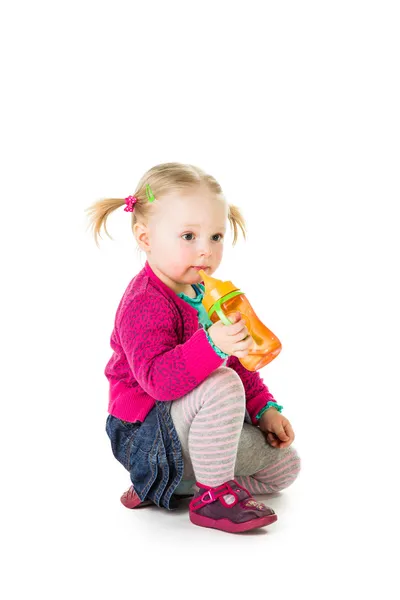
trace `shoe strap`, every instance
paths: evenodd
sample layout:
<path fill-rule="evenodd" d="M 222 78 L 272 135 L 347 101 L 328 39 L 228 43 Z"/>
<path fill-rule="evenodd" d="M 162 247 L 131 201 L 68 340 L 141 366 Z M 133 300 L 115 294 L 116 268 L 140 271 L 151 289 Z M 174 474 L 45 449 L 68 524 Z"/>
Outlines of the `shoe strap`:
<path fill-rule="evenodd" d="M 232 507 L 236 505 L 238 501 L 238 497 L 228 482 L 227 482 L 219 486 L 212 488 L 211 487 L 207 488 L 205 492 L 199 496 L 193 499 L 190 503 L 190 510 L 198 510 L 206 505 L 216 501 L 219 498 L 227 494 L 232 494 L 235 498 L 235 502 L 230 505 Z M 203 487 L 206 487 L 200 484 L 196 482 L 196 485 Z"/>

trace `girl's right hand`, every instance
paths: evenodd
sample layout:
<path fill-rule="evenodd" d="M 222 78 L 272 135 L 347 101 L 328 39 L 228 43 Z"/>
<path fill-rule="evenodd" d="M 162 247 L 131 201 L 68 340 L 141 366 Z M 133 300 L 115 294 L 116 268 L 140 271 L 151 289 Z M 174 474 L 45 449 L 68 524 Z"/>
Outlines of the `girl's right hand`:
<path fill-rule="evenodd" d="M 235 356 L 239 358 L 245 357 L 249 352 L 249 348 L 253 345 L 254 339 L 250 336 L 244 321 L 241 318 L 241 313 L 237 311 L 234 315 L 230 315 L 229 318 L 234 323 L 230 325 L 224 325 L 220 320 L 212 325 L 208 330 L 208 333 L 214 344 L 221 350 L 227 354 Z"/>

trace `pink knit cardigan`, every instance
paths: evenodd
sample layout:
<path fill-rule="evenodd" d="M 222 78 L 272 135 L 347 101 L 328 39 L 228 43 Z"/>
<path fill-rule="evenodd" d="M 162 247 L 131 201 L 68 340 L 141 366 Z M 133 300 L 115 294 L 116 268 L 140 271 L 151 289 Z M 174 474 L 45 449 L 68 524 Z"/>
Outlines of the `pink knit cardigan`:
<path fill-rule="evenodd" d="M 162 401 L 173 401 L 185 395 L 195 388 L 223 363 L 224 359 L 215 352 L 208 340 L 205 331 L 199 322 L 197 311 L 159 279 L 146 260 L 144 268 L 132 279 L 123 295 L 117 310 L 110 343 L 114 353 L 105 367 L 105 374 L 110 384 L 108 412 L 116 417 L 130 422 L 143 421 L 157 400 Z M 241 378 L 245 392 L 247 409 L 253 424 L 257 423 L 255 417 L 268 401 L 275 401 L 257 371 L 251 372 L 244 368 L 237 357 L 229 356 L 226 366 L 235 370 Z"/>

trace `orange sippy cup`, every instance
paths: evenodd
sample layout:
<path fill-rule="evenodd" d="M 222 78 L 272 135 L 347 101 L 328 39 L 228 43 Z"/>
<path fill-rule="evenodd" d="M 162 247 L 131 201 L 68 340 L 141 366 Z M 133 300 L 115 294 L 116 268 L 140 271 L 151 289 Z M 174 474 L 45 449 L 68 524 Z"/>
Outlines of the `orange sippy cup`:
<path fill-rule="evenodd" d="M 231 281 L 223 281 L 207 275 L 204 270 L 199 270 L 205 285 L 205 291 L 202 303 L 206 310 L 210 319 L 214 323 L 220 319 L 225 325 L 230 325 L 229 315 L 239 311 L 254 342 L 247 356 L 238 359 L 248 371 L 256 371 L 272 361 L 280 352 L 282 347 L 278 338 L 259 320 L 247 298 Z"/>

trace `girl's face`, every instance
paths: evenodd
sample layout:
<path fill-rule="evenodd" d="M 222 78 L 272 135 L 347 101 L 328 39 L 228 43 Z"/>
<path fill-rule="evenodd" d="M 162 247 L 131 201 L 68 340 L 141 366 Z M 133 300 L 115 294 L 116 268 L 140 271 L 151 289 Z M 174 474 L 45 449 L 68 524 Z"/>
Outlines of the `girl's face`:
<path fill-rule="evenodd" d="M 148 226 L 136 224 L 137 230 L 136 236 L 141 246 L 146 252 L 149 265 L 160 279 L 177 293 L 189 291 L 191 284 L 200 282 L 202 278 L 194 267 L 202 267 L 209 276 L 216 270 L 222 260 L 224 239 L 226 232 L 226 224 L 228 216 L 228 206 L 225 200 L 214 196 L 204 185 L 184 191 L 163 196 Z"/>

